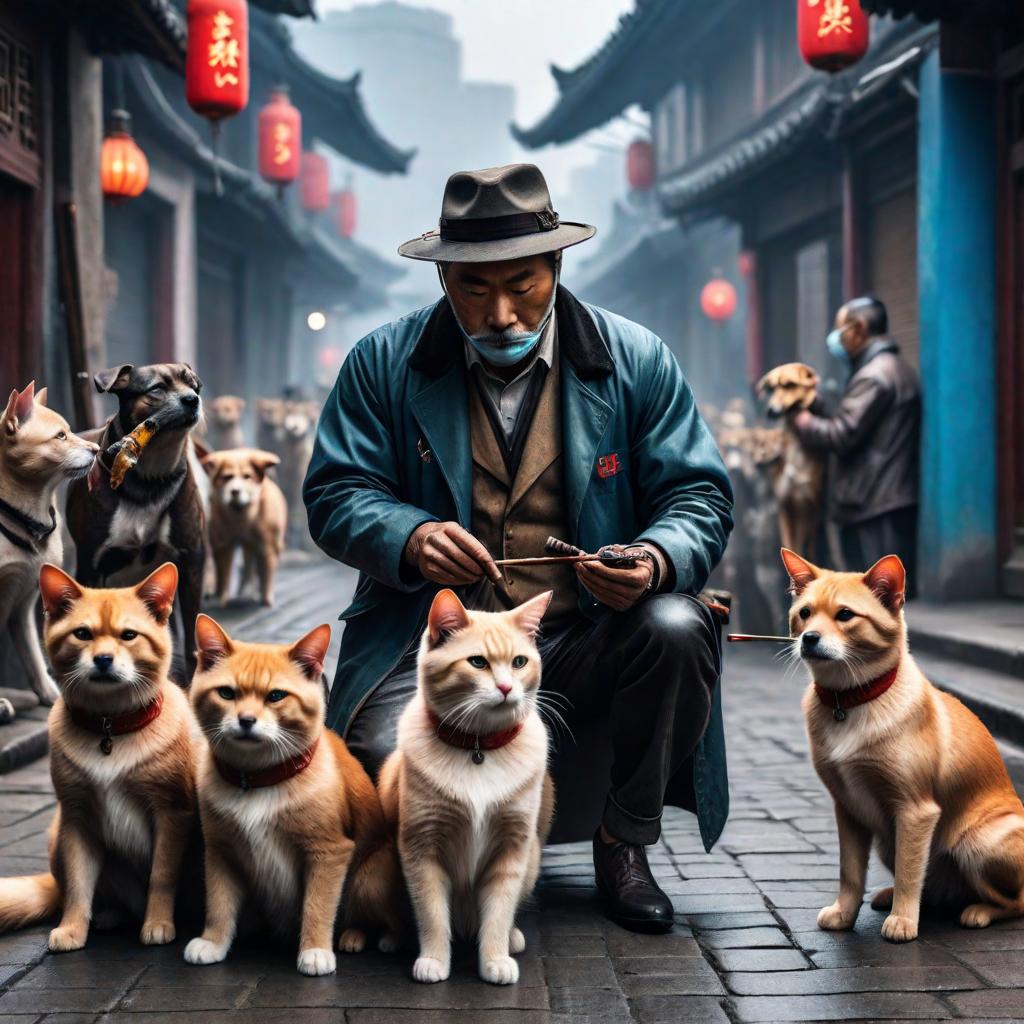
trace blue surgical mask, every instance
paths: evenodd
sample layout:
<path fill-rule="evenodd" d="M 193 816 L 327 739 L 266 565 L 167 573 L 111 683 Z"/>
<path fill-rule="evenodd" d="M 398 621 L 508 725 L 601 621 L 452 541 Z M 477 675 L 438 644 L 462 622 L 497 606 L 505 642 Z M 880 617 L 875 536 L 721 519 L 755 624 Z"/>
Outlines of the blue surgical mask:
<path fill-rule="evenodd" d="M 833 330 L 826 336 L 826 346 L 831 355 L 845 366 L 850 365 L 850 356 L 842 342 L 843 329 L 838 328 Z"/>
<path fill-rule="evenodd" d="M 497 367 L 507 368 L 516 364 L 525 358 L 538 344 L 553 314 L 557 292 L 558 278 L 557 272 L 548 307 L 538 328 L 532 332 L 503 332 L 499 334 L 470 335 L 459 321 L 449 297 L 449 302 L 463 337 L 468 341 L 487 363 Z M 448 295 L 443 276 L 437 268 L 446 297 Z"/>

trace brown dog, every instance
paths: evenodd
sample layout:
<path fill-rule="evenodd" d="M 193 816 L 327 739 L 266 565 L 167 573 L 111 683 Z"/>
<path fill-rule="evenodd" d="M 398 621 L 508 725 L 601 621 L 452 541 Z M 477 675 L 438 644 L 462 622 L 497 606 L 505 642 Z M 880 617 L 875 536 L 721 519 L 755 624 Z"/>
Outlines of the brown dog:
<path fill-rule="evenodd" d="M 268 469 L 280 462 L 276 455 L 256 449 L 240 448 L 208 454 L 203 460 L 203 465 L 210 477 L 212 486 L 209 540 L 216 571 L 216 594 L 221 605 L 227 602 L 235 548 L 242 547 L 244 563 L 243 576 L 240 589 L 244 590 L 253 571 L 258 575 L 262 604 L 272 606 L 274 578 L 284 543 L 288 512 L 284 496 L 277 484 L 266 475 Z"/>
<path fill-rule="evenodd" d="M 821 515 L 824 494 L 825 460 L 820 453 L 808 448 L 801 442 L 791 426 L 792 419 L 799 412 L 810 408 L 816 399 L 818 378 L 813 368 L 801 363 L 788 363 L 777 367 L 765 374 L 757 384 L 757 394 L 767 400 L 767 415 L 784 420 L 781 458 L 767 463 L 770 482 L 778 504 L 779 526 L 783 545 L 790 548 L 807 551 L 813 548 Z"/>
<path fill-rule="evenodd" d="M 984 927 L 996 920 L 1024 915 L 1024 812 L 993 739 L 979 719 L 956 699 L 932 686 L 909 655 L 903 609 L 906 579 L 903 565 L 895 554 L 884 557 L 864 574 L 826 572 L 785 549 L 781 552 L 795 594 L 789 620 L 795 647 L 814 678 L 803 699 L 812 761 L 834 800 L 840 847 L 840 886 L 837 901 L 820 912 L 817 921 L 822 929 L 852 929 L 860 908 L 872 840 L 885 866 L 894 872 L 894 887 L 875 894 L 872 907 L 890 910 L 881 934 L 894 942 L 916 939 L 921 901 L 957 908 L 962 926 Z"/>
<path fill-rule="evenodd" d="M 221 395 L 207 403 L 207 432 L 206 437 L 209 444 L 214 450 L 224 450 L 246 447 L 241 424 L 241 418 L 246 406 L 246 399 L 231 395 Z"/>

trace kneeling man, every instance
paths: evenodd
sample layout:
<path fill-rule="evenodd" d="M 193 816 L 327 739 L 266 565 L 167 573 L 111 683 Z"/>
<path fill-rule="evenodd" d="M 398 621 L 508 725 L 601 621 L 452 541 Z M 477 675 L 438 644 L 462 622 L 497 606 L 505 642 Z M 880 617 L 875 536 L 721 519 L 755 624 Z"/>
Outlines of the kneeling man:
<path fill-rule="evenodd" d="M 722 554 L 732 523 L 729 479 L 675 358 L 653 333 L 607 311 L 581 303 L 558 283 L 562 249 L 594 236 L 593 226 L 559 221 L 538 167 L 525 164 L 454 174 L 446 185 L 439 227 L 402 245 L 402 256 L 436 262 L 444 298 L 366 336 L 348 355 L 323 412 L 304 491 L 312 537 L 329 555 L 361 571 L 354 601 L 341 617 L 347 622 L 327 719 L 373 775 L 393 747 L 398 716 L 416 689 L 416 651 L 433 595 L 442 587 L 454 587 L 471 610 L 499 610 L 554 588 L 540 637 L 544 690 L 562 695 L 563 715 L 576 736 L 596 736 L 604 753 L 582 756 L 571 739 L 563 739 L 552 766 L 560 802 L 556 837 L 578 839 L 569 820 L 588 804 L 568 793 L 591 794 L 595 873 L 612 919 L 635 930 L 664 931 L 672 925 L 672 904 L 651 876 L 644 847 L 658 841 L 665 800 L 696 810 L 707 849 L 725 825 L 728 797 L 718 684 L 720 661 L 718 628 L 697 594 Z M 550 534 L 593 552 L 607 545 L 632 546 L 639 559 L 632 570 L 591 563 L 498 568 L 494 559 L 539 556 Z"/>

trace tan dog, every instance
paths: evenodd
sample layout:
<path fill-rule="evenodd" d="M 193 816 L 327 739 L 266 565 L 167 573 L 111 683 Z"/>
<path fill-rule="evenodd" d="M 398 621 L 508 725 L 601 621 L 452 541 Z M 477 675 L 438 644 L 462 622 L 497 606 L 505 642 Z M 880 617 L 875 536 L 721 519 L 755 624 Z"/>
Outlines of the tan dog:
<path fill-rule="evenodd" d="M 783 546 L 806 551 L 813 548 L 821 515 L 824 494 L 825 460 L 820 453 L 806 447 L 799 439 L 790 424 L 796 414 L 811 407 L 817 395 L 818 376 L 812 368 L 802 363 L 788 363 L 777 367 L 765 374 L 757 384 L 757 393 L 767 401 L 768 416 L 784 419 L 783 443 L 781 458 L 768 464 L 770 482 L 778 504 L 779 524 Z"/>
<path fill-rule="evenodd" d="M 216 450 L 224 450 L 246 447 L 241 424 L 241 418 L 246 406 L 246 399 L 231 395 L 221 395 L 206 404 L 207 438 L 211 446 Z"/>
<path fill-rule="evenodd" d="M 0 421 L 0 626 L 7 625 L 26 672 L 27 681 L 42 704 L 53 704 L 60 694 L 48 672 L 40 644 L 35 617 L 39 571 L 44 563 L 61 563 L 64 557 L 60 520 L 53 498 L 61 482 L 85 476 L 92 466 L 99 446 L 76 436 L 65 419 L 46 406 L 46 388 L 35 394 L 33 381 L 21 392 L 13 391 Z"/>
<path fill-rule="evenodd" d="M 789 620 L 796 648 L 814 678 L 803 699 L 812 761 L 834 800 L 840 847 L 840 886 L 837 901 L 820 912 L 817 921 L 822 929 L 852 929 L 860 909 L 872 840 L 882 861 L 894 874 L 895 886 L 875 894 L 872 907 L 890 910 L 881 934 L 894 942 L 916 939 L 921 901 L 956 908 L 965 927 L 984 927 L 996 920 L 1024 915 L 1024 810 L 993 740 L 981 721 L 955 698 L 931 685 L 909 655 L 903 609 L 906 575 L 898 556 L 887 555 L 863 574 L 826 572 L 784 548 L 782 554 L 795 594 Z"/>
<path fill-rule="evenodd" d="M 309 549 L 314 547 L 310 538 L 302 495 L 302 486 L 309 463 L 312 456 L 318 409 L 315 403 L 303 401 L 288 402 L 281 429 L 280 452 L 281 461 L 278 474 L 289 509 L 289 539 L 293 546 Z"/>
<path fill-rule="evenodd" d="M 50 769 L 59 806 L 50 831 L 50 874 L 0 880 L 0 930 L 24 926 L 62 911 L 61 923 L 50 932 L 49 949 L 57 953 L 84 947 L 96 906 L 111 910 L 126 909 L 143 922 L 140 937 L 144 944 L 165 944 L 175 939 L 174 902 L 176 885 L 194 814 L 192 720 L 185 694 L 168 679 L 171 653 L 170 615 L 178 579 L 176 567 L 167 562 L 134 588 L 95 590 L 85 588 L 53 565 L 42 567 L 39 583 L 46 615 L 45 643 L 62 692 L 49 717 Z"/>
<path fill-rule="evenodd" d="M 283 399 L 271 398 L 259 398 L 256 402 L 257 426 L 257 445 L 259 449 L 281 455 L 282 426 L 286 412 L 287 403 Z"/>
<path fill-rule="evenodd" d="M 279 456 L 256 449 L 240 448 L 208 454 L 202 463 L 210 478 L 212 486 L 209 540 L 216 572 L 216 594 L 221 605 L 227 602 L 235 550 L 239 547 L 243 550 L 244 567 L 240 590 L 244 591 L 254 570 L 259 580 L 261 602 L 267 606 L 272 606 L 274 581 L 285 538 L 288 510 L 282 490 L 266 474 L 269 468 L 278 464 Z"/>

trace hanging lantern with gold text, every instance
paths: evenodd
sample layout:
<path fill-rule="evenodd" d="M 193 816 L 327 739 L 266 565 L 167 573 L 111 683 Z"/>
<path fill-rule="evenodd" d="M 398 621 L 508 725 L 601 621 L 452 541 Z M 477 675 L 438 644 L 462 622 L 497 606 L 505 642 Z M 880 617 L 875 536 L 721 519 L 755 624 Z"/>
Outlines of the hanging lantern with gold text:
<path fill-rule="evenodd" d="M 861 7 L 860 0 L 797 0 L 798 34 L 799 48 L 804 61 L 812 67 L 829 72 L 837 72 L 857 62 L 868 50 L 870 33 L 869 18 Z"/>
<path fill-rule="evenodd" d="M 330 174 L 328 160 L 319 153 L 309 151 L 302 154 L 300 174 L 300 199 L 304 209 L 311 212 L 320 212 L 329 209 L 331 203 L 330 190 Z"/>
<path fill-rule="evenodd" d="M 258 119 L 258 141 L 259 171 L 264 180 L 281 188 L 295 180 L 299 173 L 301 157 L 301 113 L 289 100 L 287 88 L 279 85 L 271 94 L 269 102 L 261 109 Z"/>

